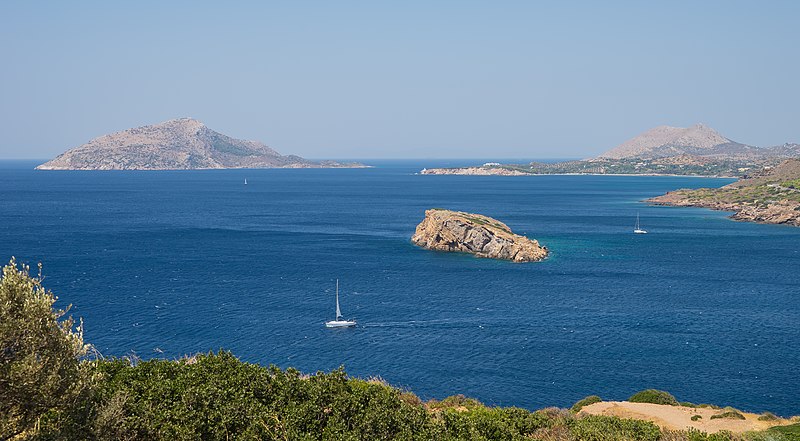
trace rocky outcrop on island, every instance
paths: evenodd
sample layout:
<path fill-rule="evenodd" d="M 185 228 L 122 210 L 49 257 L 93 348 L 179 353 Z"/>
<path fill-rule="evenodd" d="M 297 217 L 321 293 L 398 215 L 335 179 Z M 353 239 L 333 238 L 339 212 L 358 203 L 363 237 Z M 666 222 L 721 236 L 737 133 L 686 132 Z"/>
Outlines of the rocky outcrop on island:
<path fill-rule="evenodd" d="M 480 257 L 508 260 L 515 262 L 527 262 L 540 261 L 546 258 L 549 250 L 536 241 L 520 235 L 514 234 L 507 225 L 495 219 L 483 215 L 439 209 L 430 209 L 425 212 L 425 218 L 417 227 L 411 241 L 420 247 L 440 251 L 470 253 Z"/>
<path fill-rule="evenodd" d="M 648 202 L 657 205 L 699 207 L 734 212 L 731 218 L 736 220 L 762 223 L 800 226 L 800 160 L 794 159 L 785 161 L 776 167 L 769 167 L 746 178 L 720 188 L 683 189 L 670 192 L 664 195 L 649 199 Z"/>
<path fill-rule="evenodd" d="M 332 161 L 313 162 L 294 155 L 282 155 L 261 142 L 239 140 L 211 130 L 201 122 L 190 118 L 180 118 L 156 124 L 126 130 L 98 137 L 82 145 L 69 150 L 50 161 L 38 166 L 39 170 L 172 170 L 240 168 L 308 168 L 331 167 L 357 167 L 361 164 L 343 164 Z"/>

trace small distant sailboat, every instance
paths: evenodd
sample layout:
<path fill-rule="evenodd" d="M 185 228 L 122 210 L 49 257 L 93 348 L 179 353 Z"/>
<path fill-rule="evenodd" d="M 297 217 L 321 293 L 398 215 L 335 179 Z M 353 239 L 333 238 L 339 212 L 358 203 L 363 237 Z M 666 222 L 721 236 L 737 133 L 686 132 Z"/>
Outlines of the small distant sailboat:
<path fill-rule="evenodd" d="M 352 327 L 356 325 L 356 321 L 352 320 L 344 320 L 340 310 L 339 299 L 339 282 L 337 278 L 336 283 L 336 316 L 335 320 L 325 322 L 325 327 L 331 328 Z"/>
<path fill-rule="evenodd" d="M 635 234 L 647 234 L 647 231 L 641 228 L 640 224 L 639 213 L 637 213 L 636 225 L 634 231 Z"/>
<path fill-rule="evenodd" d="M 244 185 L 247 185 L 247 180 L 245 177 L 244 181 Z"/>

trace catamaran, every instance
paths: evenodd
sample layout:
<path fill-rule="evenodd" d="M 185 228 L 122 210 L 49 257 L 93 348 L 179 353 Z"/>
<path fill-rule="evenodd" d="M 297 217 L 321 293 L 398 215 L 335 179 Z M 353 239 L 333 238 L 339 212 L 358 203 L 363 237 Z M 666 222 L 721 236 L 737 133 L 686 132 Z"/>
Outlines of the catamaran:
<path fill-rule="evenodd" d="M 641 228 L 640 224 L 639 213 L 637 213 L 637 217 L 636 224 L 634 231 L 635 234 L 647 234 L 647 231 Z"/>
<path fill-rule="evenodd" d="M 352 327 L 356 325 L 356 321 L 352 320 L 344 320 L 340 310 L 339 299 L 339 282 L 337 278 L 336 283 L 336 316 L 335 320 L 325 322 L 325 326 L 329 328 Z"/>

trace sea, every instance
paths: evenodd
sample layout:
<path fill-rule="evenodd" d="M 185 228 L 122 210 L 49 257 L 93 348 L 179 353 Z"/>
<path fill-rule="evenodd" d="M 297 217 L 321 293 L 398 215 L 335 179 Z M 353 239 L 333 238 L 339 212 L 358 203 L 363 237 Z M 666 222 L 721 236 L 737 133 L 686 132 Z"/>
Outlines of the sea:
<path fill-rule="evenodd" d="M 103 357 L 172 358 L 225 349 L 247 362 L 296 368 L 308 374 L 343 367 L 350 376 L 381 379 L 428 399 L 463 394 L 488 404 L 536 409 L 548 406 L 565 407 L 592 393 L 618 401 L 646 388 L 666 389 L 682 401 L 733 406 L 748 411 L 769 411 L 786 416 L 800 413 L 800 228 L 731 221 L 727 213 L 703 209 L 650 206 L 642 200 L 679 188 L 720 187 L 731 179 L 635 176 L 436 176 L 416 174 L 424 167 L 468 165 L 475 161 L 367 161 L 373 168 L 168 171 L 35 171 L 31 161 L 0 161 L 0 259 L 43 265 L 44 282 L 85 326 L 85 338 Z M 548 247 L 552 255 L 543 262 L 522 264 L 426 250 L 409 243 L 426 210 L 436 207 L 490 215 Z M 326 329 L 323 322 L 334 318 L 336 279 L 344 317 L 358 320 L 355 329 Z M 637 213 L 649 235 L 633 234 Z"/>

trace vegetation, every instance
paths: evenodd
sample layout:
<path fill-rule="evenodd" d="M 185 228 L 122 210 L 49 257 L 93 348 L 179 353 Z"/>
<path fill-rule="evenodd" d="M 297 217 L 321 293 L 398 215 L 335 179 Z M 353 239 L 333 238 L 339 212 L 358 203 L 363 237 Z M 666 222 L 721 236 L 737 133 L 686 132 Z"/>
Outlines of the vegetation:
<path fill-rule="evenodd" d="M 735 410 L 727 410 L 719 414 L 711 415 L 710 419 L 733 419 L 746 420 L 745 416 L 741 413 Z"/>
<path fill-rule="evenodd" d="M 584 398 L 575 403 L 571 408 L 571 412 L 578 412 L 584 407 L 595 403 L 602 402 L 602 400 L 599 396 L 595 395 L 591 395 Z"/>
<path fill-rule="evenodd" d="M 708 434 L 696 431 L 663 431 L 651 422 L 604 416 L 583 415 L 561 409 L 549 408 L 533 412 L 518 408 L 490 407 L 462 395 L 424 403 L 412 393 L 391 387 L 380 380 L 349 378 L 342 369 L 305 376 L 292 368 L 286 370 L 243 362 L 228 352 L 202 354 L 177 360 L 88 359 L 80 328 L 60 310 L 53 309 L 55 297 L 41 286 L 41 276 L 31 277 L 28 268 L 13 261 L 4 268 L 0 287 L 0 393 L 0 440 L 330 440 L 576 440 L 587 441 L 624 440 L 637 441 L 684 440 L 699 441 L 768 439 L 761 434 L 737 436 L 728 433 Z M 795 429 L 788 428 L 769 432 L 770 440 L 791 440 Z M 657 391 L 642 391 L 638 396 L 661 397 L 672 395 Z M 577 407 L 601 400 L 593 395 L 576 403 Z"/>
<path fill-rule="evenodd" d="M 639 392 L 631 396 L 628 400 L 630 402 L 669 405 L 675 406 L 679 405 L 678 401 L 670 393 L 663 391 L 652 389 L 647 389 Z"/>
<path fill-rule="evenodd" d="M 784 440 L 791 441 L 800 441 L 800 423 L 784 426 L 778 426 L 770 428 L 768 431 L 769 432 L 782 435 Z"/>
<path fill-rule="evenodd" d="M 52 308 L 57 298 L 42 286 L 41 270 L 38 277 L 30 276 L 30 268 L 26 266 L 17 267 L 16 261 L 12 258 L 10 263 L 3 268 L 0 283 L 0 439 L 7 439 L 29 430 L 39 422 L 42 416 L 49 412 L 73 408 L 88 386 L 90 376 L 86 365 L 79 362 L 80 358 L 86 354 L 88 348 L 83 342 L 81 326 L 76 329 L 73 319 L 64 317 L 67 311 Z"/>
<path fill-rule="evenodd" d="M 759 419 L 757 420 L 764 421 L 773 421 L 778 420 L 777 416 L 770 412 L 765 412 L 757 418 Z"/>
<path fill-rule="evenodd" d="M 698 414 L 697 415 L 693 415 L 690 419 L 693 421 L 697 421 L 703 418 L 702 417 L 702 416 Z"/>

